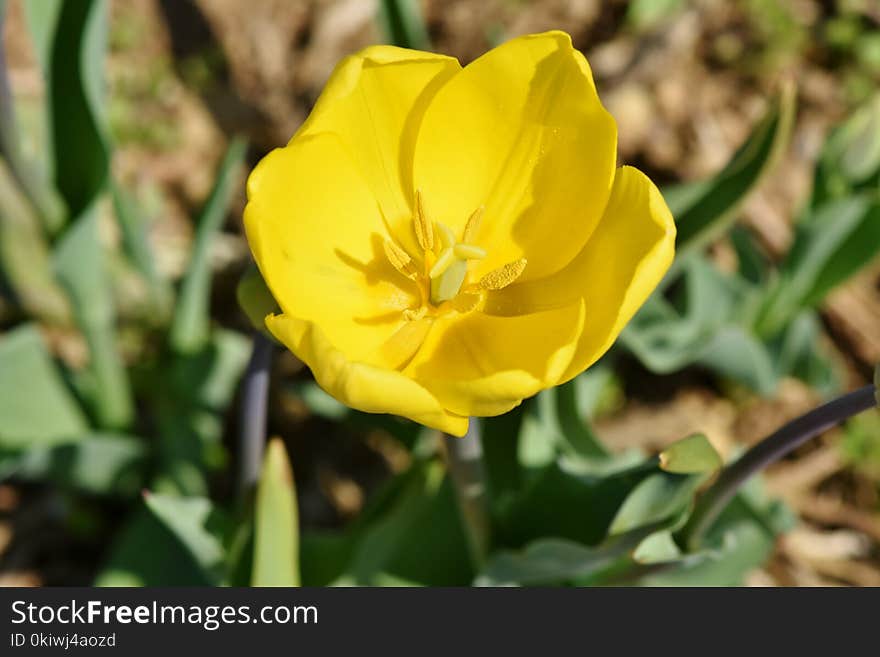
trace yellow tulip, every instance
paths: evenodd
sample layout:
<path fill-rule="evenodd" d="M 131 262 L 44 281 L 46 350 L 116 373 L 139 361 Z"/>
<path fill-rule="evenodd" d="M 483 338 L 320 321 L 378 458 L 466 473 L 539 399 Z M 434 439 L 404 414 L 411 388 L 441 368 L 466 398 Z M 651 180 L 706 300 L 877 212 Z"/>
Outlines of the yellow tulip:
<path fill-rule="evenodd" d="M 673 259 L 675 227 L 669 211 L 656 187 L 636 168 L 616 168 L 616 123 L 599 101 L 588 63 L 562 31 L 514 38 L 462 68 L 455 58 L 387 46 L 372 46 L 339 63 L 311 114 L 287 145 L 268 154 L 249 176 L 245 226 L 252 253 L 282 312 L 265 317 L 269 331 L 310 367 L 319 385 L 339 401 L 362 411 L 397 414 L 455 435 L 466 433 L 469 416 L 497 416 L 540 391 L 571 379 L 599 359 L 662 277 Z"/>

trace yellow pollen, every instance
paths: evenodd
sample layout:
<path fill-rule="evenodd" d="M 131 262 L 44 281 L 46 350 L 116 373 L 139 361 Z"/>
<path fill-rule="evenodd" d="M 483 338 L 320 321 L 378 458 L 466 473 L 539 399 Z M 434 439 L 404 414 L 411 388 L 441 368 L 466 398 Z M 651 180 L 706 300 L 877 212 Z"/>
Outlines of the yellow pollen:
<path fill-rule="evenodd" d="M 474 211 L 468 219 L 463 232 L 463 242 L 468 244 L 472 243 L 480 226 L 481 220 L 486 206 L 481 205 Z"/>
<path fill-rule="evenodd" d="M 518 260 L 508 263 L 501 267 L 494 270 L 483 276 L 479 282 L 479 286 L 486 290 L 500 290 L 514 282 L 523 272 L 527 264 L 527 260 L 523 258 Z"/>
<path fill-rule="evenodd" d="M 424 207 L 423 197 L 420 191 L 416 189 L 415 196 L 415 200 L 416 210 L 414 218 L 414 223 L 417 240 L 421 248 L 426 251 L 432 250 L 434 245 L 433 227 L 427 217 Z"/>
<path fill-rule="evenodd" d="M 386 239 L 383 243 L 383 246 L 386 257 L 395 269 L 408 278 L 415 278 L 417 274 L 410 265 L 412 260 L 408 253 L 391 240 Z"/>

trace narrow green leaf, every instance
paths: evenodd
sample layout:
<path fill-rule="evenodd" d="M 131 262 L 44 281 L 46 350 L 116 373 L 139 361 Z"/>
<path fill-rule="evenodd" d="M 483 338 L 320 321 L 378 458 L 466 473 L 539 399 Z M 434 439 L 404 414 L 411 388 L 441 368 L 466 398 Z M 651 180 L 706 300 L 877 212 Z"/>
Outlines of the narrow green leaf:
<path fill-rule="evenodd" d="M 880 246 L 880 205 L 871 196 L 862 194 L 831 201 L 809 211 L 796 227 L 795 242 L 782 265 L 779 280 L 767 291 L 762 313 L 757 322 L 757 330 L 764 335 L 775 335 L 804 308 L 816 305 L 833 289 L 877 257 Z"/>
<path fill-rule="evenodd" d="M 107 279 L 98 228 L 98 209 L 93 205 L 67 230 L 57 248 L 54 256 L 57 275 L 72 301 L 76 320 L 89 346 L 90 359 L 88 369 L 91 384 L 87 387 L 97 421 L 102 428 L 115 429 L 126 427 L 132 422 L 133 405 L 128 377 L 116 344 L 115 315 L 109 283 Z"/>
<path fill-rule="evenodd" d="M 712 473 L 719 469 L 723 463 L 721 458 L 704 434 L 695 434 L 676 442 L 669 446 L 660 453 L 659 458 L 660 467 L 667 472 L 681 474 Z"/>
<path fill-rule="evenodd" d="M 0 339 L 0 446 L 5 449 L 19 449 L 35 446 L 47 446 L 60 443 L 85 433 L 89 430 L 87 421 L 61 379 L 36 328 L 29 324 L 9 332 Z"/>
<path fill-rule="evenodd" d="M 109 143 L 103 115 L 104 56 L 106 50 L 108 15 L 106 0 L 80 0 L 62 3 L 53 34 L 49 72 L 49 96 L 52 102 L 51 117 L 55 181 L 73 217 L 80 215 L 92 202 L 105 185 L 109 168 Z"/>
<path fill-rule="evenodd" d="M 677 230 L 677 251 L 681 253 L 701 248 L 724 233 L 736 217 L 736 212 L 749 193 L 758 185 L 766 174 L 775 164 L 789 143 L 795 110 L 795 85 L 789 82 L 783 85 L 777 101 L 751 135 L 722 171 L 710 180 L 691 183 L 676 189 L 664 190 L 664 195 L 676 220 Z"/>
<path fill-rule="evenodd" d="M 430 39 L 421 13 L 420 0 L 381 0 L 379 7 L 378 21 L 381 29 L 389 43 L 400 47 L 421 50 L 431 50 Z"/>
<path fill-rule="evenodd" d="M 296 492 L 292 472 L 283 442 L 277 438 L 268 442 L 256 498 L 252 586 L 300 586 L 299 564 L 299 534 Z"/>
<path fill-rule="evenodd" d="M 21 145 L 21 134 L 16 117 L 14 98 L 9 83 L 5 52 L 0 48 L 0 152 L 8 165 L 11 173 L 30 202 L 39 214 L 47 231 L 54 234 L 61 226 L 64 218 L 64 209 L 59 197 L 38 168 L 24 158 Z M 0 3 L 0 29 L 5 25 L 7 3 Z"/>
<path fill-rule="evenodd" d="M 247 144 L 242 139 L 234 139 L 230 144 L 218 170 L 215 183 L 198 221 L 196 236 L 190 263 L 183 281 L 171 328 L 170 342 L 173 348 L 182 353 L 196 351 L 204 345 L 209 333 L 209 304 L 211 284 L 210 257 L 210 248 L 225 219 L 238 171 L 244 159 Z"/>

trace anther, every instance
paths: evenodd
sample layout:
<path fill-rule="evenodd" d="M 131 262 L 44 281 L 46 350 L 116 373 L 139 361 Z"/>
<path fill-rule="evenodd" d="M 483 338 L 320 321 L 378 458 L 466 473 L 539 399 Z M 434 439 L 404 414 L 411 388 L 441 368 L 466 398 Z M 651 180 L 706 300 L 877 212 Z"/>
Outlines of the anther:
<path fill-rule="evenodd" d="M 434 243 L 433 227 L 431 223 L 428 219 L 424 207 L 423 198 L 420 191 L 416 189 L 415 196 L 415 200 L 416 210 L 414 218 L 414 223 L 417 240 L 421 248 L 426 251 L 433 249 Z"/>
<path fill-rule="evenodd" d="M 506 264 L 484 275 L 479 282 L 480 287 L 486 290 L 499 290 L 509 285 L 519 278 L 527 264 L 527 260 L 524 258 Z"/>
<path fill-rule="evenodd" d="M 386 239 L 383 243 L 383 246 L 386 257 L 392 265 L 396 269 L 405 276 L 409 278 L 415 278 L 417 274 L 410 265 L 412 260 L 408 253 L 391 240 Z"/>
<path fill-rule="evenodd" d="M 485 210 L 485 206 L 481 205 L 471 214 L 466 223 L 463 234 L 463 243 L 472 243 L 480 226 L 482 217 Z"/>

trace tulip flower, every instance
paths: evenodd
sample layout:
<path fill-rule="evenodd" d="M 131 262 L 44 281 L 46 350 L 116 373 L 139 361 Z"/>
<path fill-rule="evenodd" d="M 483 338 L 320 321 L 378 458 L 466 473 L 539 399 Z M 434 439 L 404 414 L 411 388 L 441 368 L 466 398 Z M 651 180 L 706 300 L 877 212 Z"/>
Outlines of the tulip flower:
<path fill-rule="evenodd" d="M 310 368 L 321 388 L 345 404 L 366 412 L 397 414 L 457 436 L 466 433 L 469 416 L 493 416 L 506 412 L 537 392 L 570 380 L 598 360 L 664 275 L 674 256 L 675 223 L 659 191 L 645 175 L 631 167 L 616 168 L 616 123 L 600 102 L 587 61 L 563 32 L 551 32 L 512 39 L 462 68 L 455 58 L 387 46 L 372 46 L 340 62 L 308 118 L 286 147 L 274 150 L 261 161 L 249 177 L 245 227 L 254 258 L 281 311 L 265 318 L 266 328 Z"/>

